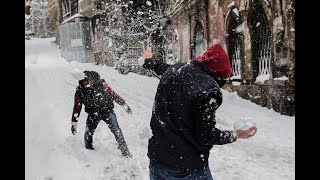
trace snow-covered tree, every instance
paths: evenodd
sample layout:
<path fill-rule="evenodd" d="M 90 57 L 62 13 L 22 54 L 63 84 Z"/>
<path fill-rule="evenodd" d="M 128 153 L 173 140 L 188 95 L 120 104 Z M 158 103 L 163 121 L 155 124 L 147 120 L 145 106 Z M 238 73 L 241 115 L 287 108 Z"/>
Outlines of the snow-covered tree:
<path fill-rule="evenodd" d="M 128 8 L 127 14 L 130 19 L 126 19 L 130 29 L 134 29 L 136 32 L 143 33 L 144 37 L 144 42 L 152 45 L 154 50 L 154 56 L 163 57 L 163 43 L 167 30 L 168 26 L 166 13 L 165 15 L 164 10 L 164 1 L 158 0 L 142 0 L 132 3 Z"/>
<path fill-rule="evenodd" d="M 25 20 L 26 20 L 25 28 L 26 30 L 28 29 L 36 36 L 40 36 L 47 35 L 48 32 L 47 27 L 48 18 L 47 13 L 47 6 L 48 8 L 47 0 L 34 0 L 30 1 L 27 1 L 26 4 L 30 6 L 30 15 L 24 15 L 26 16 Z"/>
<path fill-rule="evenodd" d="M 118 0 L 114 1 L 102 0 L 95 0 L 97 9 L 100 9 L 99 14 L 101 14 L 99 23 L 103 24 L 103 33 L 102 37 L 107 38 L 107 44 L 109 53 L 111 53 L 114 59 L 120 60 L 125 59 L 128 57 L 136 56 L 133 51 L 137 51 L 140 47 L 142 43 L 148 43 L 154 46 L 154 56 L 163 55 L 162 44 L 164 33 L 167 23 L 167 19 L 164 13 L 164 1 L 160 0 L 155 0 L 151 1 L 147 0 L 134 1 L 130 0 Z"/>

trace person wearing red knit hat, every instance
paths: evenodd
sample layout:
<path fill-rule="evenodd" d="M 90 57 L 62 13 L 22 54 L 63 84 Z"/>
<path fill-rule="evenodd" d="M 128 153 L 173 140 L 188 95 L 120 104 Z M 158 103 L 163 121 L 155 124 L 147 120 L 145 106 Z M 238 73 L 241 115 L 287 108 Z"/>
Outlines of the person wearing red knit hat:
<path fill-rule="evenodd" d="M 224 50 L 220 44 L 215 44 L 207 49 L 205 52 L 200 55 L 196 57 L 196 61 L 197 61 L 203 64 L 216 76 L 221 79 L 226 79 L 230 77 L 232 72 L 230 61 L 227 54 Z"/>
<path fill-rule="evenodd" d="M 222 93 L 220 89 L 225 83 L 227 78 L 229 78 L 232 72 L 229 59 L 227 54 L 220 44 L 214 44 L 204 52 L 189 63 L 179 63 L 172 65 L 167 64 L 160 60 L 152 58 L 152 52 L 151 47 L 143 47 L 142 54 L 144 61 L 143 67 L 153 71 L 160 79 L 155 97 L 150 125 L 152 130 L 152 135 L 149 140 L 148 149 L 148 156 L 150 160 L 149 167 L 149 175 L 151 180 L 182 179 L 200 179 L 213 180 L 208 163 L 210 149 L 215 145 L 222 145 L 235 142 L 238 139 L 246 139 L 255 135 L 257 128 L 253 126 L 246 130 L 238 130 L 232 131 L 219 129 L 215 127 L 216 123 L 215 114 L 216 111 L 222 103 Z"/>

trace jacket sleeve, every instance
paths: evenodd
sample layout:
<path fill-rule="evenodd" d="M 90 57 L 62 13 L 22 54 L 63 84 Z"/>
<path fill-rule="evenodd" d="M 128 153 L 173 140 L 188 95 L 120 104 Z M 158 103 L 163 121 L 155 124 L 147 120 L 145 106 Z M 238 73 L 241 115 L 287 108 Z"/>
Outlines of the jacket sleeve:
<path fill-rule="evenodd" d="M 71 117 L 72 122 L 77 122 L 79 118 L 82 107 L 82 102 L 79 94 L 79 90 L 77 89 L 75 94 L 74 97 L 74 104 L 73 108 L 72 119 Z"/>
<path fill-rule="evenodd" d="M 196 135 L 198 140 L 200 144 L 207 145 L 221 145 L 231 143 L 237 140 L 236 139 L 236 138 L 233 131 L 223 130 L 221 130 L 215 127 L 216 123 L 215 115 L 217 108 L 221 105 L 222 101 L 222 96 L 221 91 L 217 89 L 214 89 L 209 92 L 204 93 L 206 94 L 201 95 L 198 101 L 197 101 L 194 109 L 196 118 Z"/>
<path fill-rule="evenodd" d="M 117 93 L 115 93 L 107 83 L 103 83 L 104 90 L 107 94 L 108 96 L 112 97 L 112 101 L 113 100 L 117 103 L 122 106 L 126 104 L 124 99 L 120 97 Z"/>
<path fill-rule="evenodd" d="M 147 58 L 144 63 L 143 66 L 143 67 L 147 69 L 154 70 L 157 75 L 161 75 L 166 71 L 169 66 L 170 68 L 170 65 L 162 62 L 161 61 L 154 58 Z"/>

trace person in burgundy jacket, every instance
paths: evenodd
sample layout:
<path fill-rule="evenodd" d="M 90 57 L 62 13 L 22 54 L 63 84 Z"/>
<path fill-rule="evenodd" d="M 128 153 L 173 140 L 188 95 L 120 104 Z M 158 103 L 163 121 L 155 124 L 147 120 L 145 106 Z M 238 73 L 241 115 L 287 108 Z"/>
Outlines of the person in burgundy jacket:
<path fill-rule="evenodd" d="M 78 72 L 78 76 L 82 74 L 83 79 L 77 78 L 79 80 L 79 84 L 76 90 L 74 97 L 74 104 L 72 116 L 72 123 L 71 130 L 74 135 L 77 131 L 77 124 L 83 104 L 85 107 L 85 111 L 88 115 L 86 123 L 86 127 L 84 137 L 85 147 L 88 149 L 94 150 L 93 145 L 93 136 L 99 122 L 102 120 L 107 124 L 111 131 L 113 133 L 118 144 L 118 148 L 121 152 L 123 156 L 128 157 L 132 156 L 130 153 L 126 143 L 124 139 L 123 134 L 118 124 L 116 115 L 113 110 L 114 109 L 114 105 L 113 101 L 124 107 L 127 113 L 132 114 L 130 107 L 126 104 L 125 100 L 112 90 L 110 86 L 103 80 L 97 72 L 93 71 L 86 71 L 82 72 Z"/>
<path fill-rule="evenodd" d="M 153 70 L 160 78 L 155 97 L 150 125 L 152 130 L 152 136 L 149 140 L 148 149 L 148 156 L 150 160 L 149 167 L 150 180 L 184 179 L 193 180 L 199 179 L 208 180 L 213 180 L 208 162 L 210 151 L 214 145 L 222 145 L 232 143 L 239 139 L 246 139 L 254 136 L 257 130 L 254 125 L 247 130 L 223 130 L 216 127 L 216 112 L 223 100 L 222 93 L 220 89 L 225 83 L 230 76 L 232 72 L 229 59 L 225 51 L 220 44 L 214 44 L 204 52 L 189 63 L 179 63 L 172 65 L 167 64 L 158 59 L 152 58 L 152 52 L 150 47 L 143 48 L 142 56 L 145 60 L 143 66 L 148 69 Z"/>

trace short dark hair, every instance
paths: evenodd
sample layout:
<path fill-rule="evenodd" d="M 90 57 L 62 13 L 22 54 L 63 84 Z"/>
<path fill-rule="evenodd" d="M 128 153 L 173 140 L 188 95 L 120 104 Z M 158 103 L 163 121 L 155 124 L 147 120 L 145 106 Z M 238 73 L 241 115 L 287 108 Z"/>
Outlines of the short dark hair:
<path fill-rule="evenodd" d="M 94 81 L 97 82 L 100 80 L 100 76 L 99 73 L 98 73 L 95 71 L 84 71 L 85 76 L 85 80 L 86 78 Z"/>
<path fill-rule="evenodd" d="M 98 73 L 95 71 L 91 71 L 92 75 L 92 77 L 95 81 L 99 81 L 100 80 L 100 76 L 99 73 Z"/>

